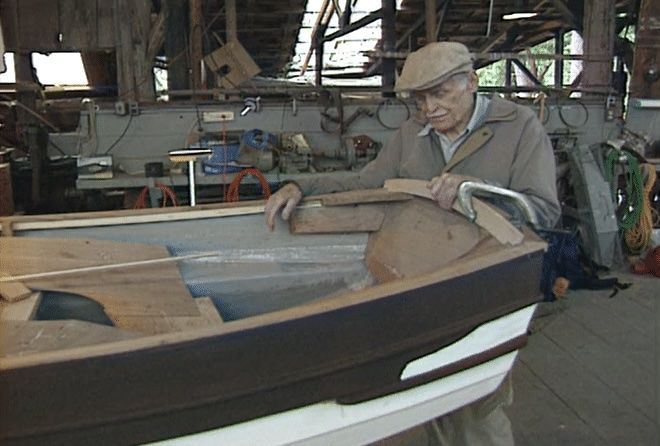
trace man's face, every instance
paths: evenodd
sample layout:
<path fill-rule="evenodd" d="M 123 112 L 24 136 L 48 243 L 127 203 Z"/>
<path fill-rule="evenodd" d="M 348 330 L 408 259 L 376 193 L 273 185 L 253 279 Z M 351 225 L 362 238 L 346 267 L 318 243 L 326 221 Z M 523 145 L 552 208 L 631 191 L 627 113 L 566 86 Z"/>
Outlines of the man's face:
<path fill-rule="evenodd" d="M 477 88 L 477 75 L 473 73 L 461 73 L 453 76 L 441 84 L 430 89 L 419 91 L 413 94 L 418 107 L 423 113 L 435 130 L 445 134 L 451 138 L 457 137 L 466 127 L 472 114 L 474 103 L 474 94 Z"/>

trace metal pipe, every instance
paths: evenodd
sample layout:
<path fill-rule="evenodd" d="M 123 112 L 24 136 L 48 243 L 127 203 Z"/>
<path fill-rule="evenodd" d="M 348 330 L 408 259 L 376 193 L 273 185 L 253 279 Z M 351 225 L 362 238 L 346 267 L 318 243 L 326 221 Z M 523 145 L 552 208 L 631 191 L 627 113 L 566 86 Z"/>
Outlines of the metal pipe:
<path fill-rule="evenodd" d="M 527 197 L 520 193 L 508 189 L 479 182 L 471 181 L 465 181 L 459 185 L 457 193 L 457 200 L 465 212 L 468 219 L 472 221 L 476 221 L 476 213 L 472 205 L 472 195 L 489 196 L 497 196 L 509 199 L 522 213 L 526 220 L 534 227 L 538 227 L 538 219 L 535 209 Z"/>
<path fill-rule="evenodd" d="M 188 175 L 190 203 L 189 203 L 191 207 L 196 206 L 196 195 L 195 172 L 195 160 L 191 158 L 188 162 Z"/>
<path fill-rule="evenodd" d="M 494 0 L 490 0 L 489 11 L 487 29 L 486 37 L 489 37 L 491 32 L 492 21 L 493 13 Z"/>

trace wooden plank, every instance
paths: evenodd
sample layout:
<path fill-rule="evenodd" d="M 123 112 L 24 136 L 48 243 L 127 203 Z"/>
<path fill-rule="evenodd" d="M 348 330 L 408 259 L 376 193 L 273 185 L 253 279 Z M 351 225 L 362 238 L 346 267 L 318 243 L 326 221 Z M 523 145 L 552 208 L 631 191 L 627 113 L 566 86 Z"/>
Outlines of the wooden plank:
<path fill-rule="evenodd" d="M 264 211 L 264 201 L 256 205 L 242 203 L 238 206 L 212 206 L 200 209 L 187 207 L 177 208 L 165 208 L 142 210 L 132 210 L 92 212 L 88 213 L 55 214 L 38 216 L 13 217 L 9 218 L 14 232 L 30 230 L 67 228 L 138 224 L 143 223 L 154 223 L 164 221 L 176 221 L 206 218 L 212 218 L 256 214 Z M 305 206 L 314 207 L 313 202 Z M 6 220 L 0 222 L 6 224 Z M 1 225 L 0 230 L 4 229 Z"/>
<path fill-rule="evenodd" d="M 88 297 L 102 304 L 109 317 L 117 324 L 121 316 L 198 316 L 199 312 L 187 288 L 184 284 L 176 265 L 171 263 L 137 267 L 131 270 L 112 270 L 74 276 L 29 280 L 24 283 L 32 289 L 68 292 Z M 169 254 L 166 248 L 161 246 L 81 239 L 61 239 L 18 237 L 0 237 L 0 256 L 12 261 L 0 261 L 3 273 L 11 275 L 28 274 L 63 269 L 118 263 L 127 260 L 146 260 L 165 257 Z"/>
<path fill-rule="evenodd" d="M 481 239 L 480 231 L 476 225 L 470 224 L 458 215 L 442 210 L 433 203 L 426 200 L 416 199 L 391 206 L 379 232 L 370 234 L 367 247 L 366 262 L 371 271 L 382 283 L 398 278 L 424 274 L 438 269 L 463 256 L 474 248 Z M 425 237 L 421 234 L 433 234 L 433 237 Z"/>
<path fill-rule="evenodd" d="M 301 209 L 293 213 L 290 220 L 290 232 L 298 234 L 362 232 L 370 232 L 377 231 L 381 227 L 385 214 L 379 207 L 371 206 L 344 206 L 340 207 Z"/>
<path fill-rule="evenodd" d="M 594 305 L 583 299 L 572 299 L 568 316 L 583 326 L 585 330 L 592 333 L 613 349 L 620 352 L 625 361 L 632 362 L 636 366 L 653 373 L 654 367 L 653 357 L 648 353 L 655 351 L 652 327 L 646 327 L 646 333 L 642 334 L 637 327 L 627 324 L 623 324 L 616 320 L 606 311 L 599 307 Z M 582 292 L 591 294 L 596 291 L 582 290 Z M 603 290 L 603 298 L 607 299 L 605 290 Z"/>
<path fill-rule="evenodd" d="M 311 196 L 305 199 L 311 201 L 320 200 L 323 206 L 338 206 L 351 204 L 370 203 L 405 201 L 411 199 L 410 194 L 399 192 L 394 192 L 382 188 L 378 189 L 370 189 L 341 192 Z"/>
<path fill-rule="evenodd" d="M 587 372 L 591 372 L 607 385 L 612 393 L 617 395 L 641 412 L 650 420 L 654 418 L 654 395 L 647 390 L 654 387 L 655 381 L 653 374 L 622 357 L 622 353 L 611 346 L 570 317 L 564 316 L 557 318 L 543 329 L 543 333 L 568 355 L 575 360 L 578 365 Z M 613 317 L 609 322 L 616 325 L 622 322 Z M 650 334 L 652 325 L 648 325 L 646 335 Z M 639 337 L 644 336 L 640 331 Z"/>
<path fill-rule="evenodd" d="M 12 303 L 4 303 L 0 304 L 0 320 L 4 321 L 11 320 L 22 320 L 24 321 L 33 319 L 41 301 L 42 294 L 39 291 L 31 294 L 28 298 Z"/>
<path fill-rule="evenodd" d="M 19 355 L 23 356 L 52 351 L 68 349 L 85 346 L 93 346 L 105 343 L 137 338 L 141 336 L 115 328 L 87 322 L 71 320 L 61 321 L 3 321 L 0 325 L 0 357 L 6 357 Z"/>
<path fill-rule="evenodd" d="M 479 199 L 472 198 L 472 205 L 477 215 L 475 223 L 486 230 L 501 243 L 505 244 L 516 245 L 522 242 L 524 238 L 523 233 L 516 228 L 499 212 Z M 404 192 L 432 200 L 429 189 L 427 187 L 428 182 L 423 180 L 403 179 L 394 179 L 385 181 L 385 189 L 396 192 Z M 465 215 L 464 211 L 456 200 L 451 208 L 461 214 Z"/>
<path fill-rule="evenodd" d="M 179 261 L 208 257 L 220 254 L 220 251 L 214 251 L 178 256 L 171 256 L 159 258 L 102 265 L 98 265 L 60 270 L 26 274 L 14 276 L 4 276 L 0 273 L 0 296 L 6 298 L 6 300 L 15 300 L 30 292 L 20 281 L 41 279 L 66 276 L 71 275 L 79 275 L 116 269 L 132 269 L 145 266 L 152 266 L 157 264 L 178 262 Z M 3 285 L 7 290 L 7 297 L 3 293 Z"/>
<path fill-rule="evenodd" d="M 125 316 L 121 317 L 121 325 L 126 330 L 139 332 L 143 334 L 152 335 L 167 333 L 179 332 L 215 326 L 222 324 L 223 320 L 210 299 L 205 297 L 195 299 L 196 304 L 199 309 L 199 315 L 195 316 L 177 316 L 173 317 L 157 316 Z"/>
<path fill-rule="evenodd" d="M 654 422 L 648 419 L 626 401 L 611 391 L 610 387 L 595 373 L 588 371 L 541 332 L 530 337 L 528 347 L 521 351 L 521 359 L 539 379 L 543 381 L 549 389 L 577 413 L 582 420 L 596 432 L 603 442 L 598 444 L 610 445 L 631 444 L 654 444 L 656 437 Z"/>
<path fill-rule="evenodd" d="M 524 363 L 519 360 L 515 363 L 512 374 L 514 393 L 514 399 L 513 404 L 505 409 L 511 421 L 516 445 L 548 446 L 565 445 L 599 445 L 604 443 L 604 439 L 598 436 L 598 433 L 582 420 L 565 401 L 552 392 L 538 376 Z M 525 349 L 534 348 L 528 344 Z"/>

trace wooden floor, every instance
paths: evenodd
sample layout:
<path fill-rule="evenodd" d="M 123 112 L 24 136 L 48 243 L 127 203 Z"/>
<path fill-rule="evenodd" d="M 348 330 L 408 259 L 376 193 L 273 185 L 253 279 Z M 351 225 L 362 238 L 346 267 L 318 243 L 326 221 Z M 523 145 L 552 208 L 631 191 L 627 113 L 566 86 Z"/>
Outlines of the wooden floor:
<path fill-rule="evenodd" d="M 521 351 L 513 372 L 514 392 L 514 403 L 507 411 L 512 423 L 517 446 L 572 445 L 659 445 L 660 441 L 656 429 L 656 405 L 660 379 L 658 375 L 656 349 L 657 336 L 656 332 L 660 319 L 660 279 L 649 276 L 638 276 L 627 273 L 615 273 L 620 281 L 634 284 L 610 298 L 611 291 L 571 290 L 564 300 L 542 305 L 531 327 L 532 333 L 527 346 Z"/>
<path fill-rule="evenodd" d="M 567 296 L 559 301 L 541 304 L 534 318 L 528 343 L 517 358 L 513 373 L 514 404 L 506 409 L 511 421 L 517 446 L 629 446 L 660 446 L 660 437 L 656 431 L 657 420 L 656 403 L 660 398 L 660 356 L 656 355 L 660 326 L 660 278 L 620 272 L 613 276 L 634 285 L 610 298 L 611 290 L 570 290 Z M 375 443 L 370 446 L 437 446 L 437 442 L 422 425 Z"/>

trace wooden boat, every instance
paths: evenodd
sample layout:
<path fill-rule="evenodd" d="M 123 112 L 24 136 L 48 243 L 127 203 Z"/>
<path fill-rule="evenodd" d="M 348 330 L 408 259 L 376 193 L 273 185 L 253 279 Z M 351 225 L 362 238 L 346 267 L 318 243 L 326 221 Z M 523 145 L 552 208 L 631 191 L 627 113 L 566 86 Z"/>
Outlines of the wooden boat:
<path fill-rule="evenodd" d="M 365 444 L 436 417 L 492 392 L 511 368 L 517 351 L 526 341 L 527 328 L 539 296 L 539 280 L 545 244 L 530 231 L 516 229 L 487 206 L 480 208 L 476 225 L 457 213 L 440 210 L 432 201 L 398 192 L 374 190 L 311 197 L 302 203 L 288 229 L 281 221 L 273 233 L 263 223 L 263 202 L 133 211 L 4 218 L 0 240 L 0 291 L 5 298 L 0 309 L 0 445 L 59 444 L 133 444 L 163 441 L 167 444 Z M 67 296 L 98 301 L 111 324 L 94 323 L 85 310 L 79 320 L 54 318 L 59 299 L 66 302 Z"/>

